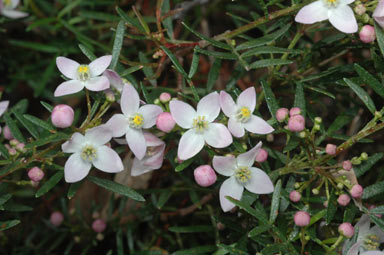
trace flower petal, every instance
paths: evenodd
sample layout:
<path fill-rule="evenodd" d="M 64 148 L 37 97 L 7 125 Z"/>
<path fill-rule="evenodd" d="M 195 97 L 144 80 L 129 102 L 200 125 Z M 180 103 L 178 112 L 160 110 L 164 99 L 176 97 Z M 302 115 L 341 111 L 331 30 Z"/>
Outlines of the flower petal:
<path fill-rule="evenodd" d="M 340 0 L 340 4 L 350 4 L 354 2 L 356 0 Z"/>
<path fill-rule="evenodd" d="M 379 238 L 378 242 L 381 243 L 383 243 L 384 241 L 384 232 L 377 226 L 373 226 L 370 230 L 369 232 L 374 235 L 378 238 Z"/>
<path fill-rule="evenodd" d="M 356 243 L 351 246 L 346 254 L 347 255 L 358 255 L 359 253 L 360 247 L 363 243 L 363 241 L 357 241 Z M 345 254 L 344 250 L 344 246 L 343 249 L 343 254 Z"/>
<path fill-rule="evenodd" d="M 193 157 L 194 156 L 201 151 L 201 150 L 204 146 L 205 142 L 204 143 L 204 138 L 201 134 L 197 134 L 195 130 L 191 129 L 182 135 L 182 136 L 179 143 L 178 150 L 178 156 L 180 160 L 186 160 Z"/>
<path fill-rule="evenodd" d="M 330 15 L 329 16 L 329 22 L 337 29 L 342 32 L 347 33 L 354 33 L 358 31 L 358 27 L 356 19 L 353 12 L 352 8 L 347 5 L 339 5 L 338 7 L 331 11 Z"/>
<path fill-rule="evenodd" d="M 148 157 L 144 157 L 143 160 L 138 160 L 136 157 L 133 161 L 133 163 L 131 171 L 131 176 L 138 176 L 151 171 L 154 170 L 158 169 L 162 166 L 164 155 L 165 144 L 161 146 L 158 146 L 154 155 Z"/>
<path fill-rule="evenodd" d="M 384 252 L 378 251 L 368 251 L 361 253 L 361 255 L 384 255 Z"/>
<path fill-rule="evenodd" d="M 261 118 L 255 115 L 252 115 L 248 122 L 243 123 L 244 128 L 248 131 L 252 133 L 261 134 L 268 134 L 274 131 L 274 128 Z"/>
<path fill-rule="evenodd" d="M 28 16 L 29 14 L 27 13 L 15 10 L 6 9 L 2 9 L 4 10 L 1 10 L 2 15 L 6 16 L 6 17 L 14 19 L 18 18 L 22 18 Z"/>
<path fill-rule="evenodd" d="M 251 112 L 253 112 L 255 108 L 256 104 L 256 92 L 254 87 L 250 87 L 245 90 L 238 96 L 237 101 L 236 103 L 239 108 L 244 107 L 248 107 Z"/>
<path fill-rule="evenodd" d="M 165 144 L 164 141 L 163 141 L 156 136 L 149 132 L 143 132 L 143 134 L 144 136 L 148 147 L 153 146 L 151 147 L 159 146 Z"/>
<path fill-rule="evenodd" d="M 112 149 L 107 146 L 103 145 L 105 146 L 100 146 L 97 150 L 97 157 L 92 162 L 95 167 L 100 170 L 109 173 L 115 173 L 124 170 L 124 167 L 121 159 L 117 153 Z"/>
<path fill-rule="evenodd" d="M 372 16 L 381 27 L 384 27 L 384 1 L 379 1 L 379 2 Z"/>
<path fill-rule="evenodd" d="M 229 196 L 235 199 L 240 200 L 242 196 L 244 188 L 243 186 L 239 184 L 234 176 L 233 176 L 224 181 L 220 188 L 219 194 L 220 198 L 220 203 L 221 207 L 224 212 L 228 212 L 229 211 L 235 207 L 236 206 L 225 197 Z"/>
<path fill-rule="evenodd" d="M 117 91 L 121 92 L 123 88 L 124 84 L 120 76 L 114 71 L 110 69 L 108 69 L 102 74 L 107 77 L 109 81 L 111 86 L 115 88 Z"/>
<path fill-rule="evenodd" d="M 88 162 L 83 160 L 81 157 L 80 153 L 75 153 L 70 156 L 66 162 L 64 168 L 64 173 L 65 181 L 69 183 L 77 182 L 85 178 L 88 174 L 90 170 L 92 165 Z"/>
<path fill-rule="evenodd" d="M 70 79 L 76 80 L 77 78 L 77 70 L 80 65 L 79 63 L 75 61 L 65 57 L 57 57 L 56 60 L 56 64 L 59 70 L 62 74 Z"/>
<path fill-rule="evenodd" d="M 11 7 L 12 9 L 16 8 L 19 4 L 20 0 L 11 0 Z"/>
<path fill-rule="evenodd" d="M 73 153 L 80 152 L 82 148 L 83 143 L 87 140 L 85 138 L 81 133 L 75 132 L 69 140 L 62 144 L 62 151 L 66 153 Z"/>
<path fill-rule="evenodd" d="M 237 162 L 238 166 L 251 167 L 254 163 L 256 156 L 258 153 L 262 145 L 262 142 L 259 142 L 257 145 L 247 152 L 240 154 L 237 158 Z"/>
<path fill-rule="evenodd" d="M 208 128 L 204 133 L 204 138 L 207 144 L 215 148 L 224 148 L 230 145 L 233 141 L 232 135 L 230 133 L 226 126 L 220 123 L 210 123 L 209 125 L 208 123 Z"/>
<path fill-rule="evenodd" d="M 129 128 L 128 129 L 126 133 L 126 138 L 128 145 L 130 149 L 136 157 L 140 160 L 145 156 L 147 148 L 146 142 L 143 134 L 141 129 L 137 129 Z"/>
<path fill-rule="evenodd" d="M 181 127 L 185 129 L 190 129 L 193 125 L 193 120 L 196 116 L 196 112 L 193 108 L 193 107 L 188 104 L 178 100 L 172 100 L 169 104 L 171 114 L 177 124 Z"/>
<path fill-rule="evenodd" d="M 142 114 L 144 119 L 143 128 L 150 128 L 156 124 L 156 120 L 159 114 L 163 112 L 162 108 L 156 105 L 151 104 L 147 104 L 139 108 L 138 113 Z"/>
<path fill-rule="evenodd" d="M 301 9 L 300 9 L 295 18 L 295 21 L 300 23 L 307 24 L 312 24 L 318 22 L 323 21 L 328 19 L 328 9 L 321 0 L 314 2 L 305 6 Z"/>
<path fill-rule="evenodd" d="M 54 96 L 57 97 L 72 94 L 76 93 L 80 91 L 84 88 L 84 84 L 82 82 L 75 80 L 70 80 L 62 83 L 57 87 L 54 93 Z"/>
<path fill-rule="evenodd" d="M 110 141 L 112 137 L 112 132 L 107 125 L 102 125 L 87 130 L 85 134 L 85 136 L 86 140 L 97 146 L 99 145 L 103 145 Z"/>
<path fill-rule="evenodd" d="M 213 92 L 203 97 L 199 102 L 197 106 L 197 115 L 201 116 L 205 116 L 209 123 L 210 122 L 214 121 L 216 119 L 220 112 L 220 102 L 219 95 L 217 92 Z"/>
<path fill-rule="evenodd" d="M 243 125 L 243 123 L 239 122 L 234 118 L 229 118 L 228 123 L 228 128 L 232 135 L 238 138 L 244 136 L 245 132 Z"/>
<path fill-rule="evenodd" d="M 96 77 L 92 78 L 86 82 L 85 81 L 85 86 L 88 90 L 93 91 L 101 91 L 109 88 L 110 86 L 110 84 L 108 78 L 104 76 L 99 76 L 101 77 Z"/>
<path fill-rule="evenodd" d="M 115 114 L 109 119 L 105 125 L 109 126 L 108 127 L 112 132 L 112 136 L 115 137 L 119 137 L 125 134 L 126 134 L 127 130 L 129 127 L 128 121 L 126 117 L 122 114 Z"/>
<path fill-rule="evenodd" d="M 244 185 L 247 190 L 253 193 L 258 194 L 268 194 L 273 192 L 274 188 L 274 186 L 271 180 L 267 174 L 263 171 L 257 168 L 253 167 L 251 169 L 250 167 L 251 175 L 251 179 Z"/>
<path fill-rule="evenodd" d="M 0 104 L 0 116 L 4 115 L 3 114 L 7 109 L 9 105 L 9 101 L 1 101 Z"/>
<path fill-rule="evenodd" d="M 212 161 L 213 167 L 215 170 L 217 172 L 222 175 L 227 176 L 231 176 L 233 175 L 235 171 L 237 166 L 236 163 L 236 158 L 233 156 L 214 156 Z"/>
<path fill-rule="evenodd" d="M 90 72 L 91 70 L 91 76 L 94 77 L 101 75 L 107 68 L 110 64 L 112 59 L 112 56 L 110 55 L 105 55 L 107 56 L 103 56 L 96 59 L 89 64 Z"/>
<path fill-rule="evenodd" d="M 368 216 L 369 215 L 363 214 L 355 226 L 355 228 L 357 227 L 359 228 L 358 239 L 358 240 L 363 239 L 364 239 L 366 235 L 369 235 L 370 223 L 370 217 Z"/>
<path fill-rule="evenodd" d="M 224 91 L 221 91 L 220 94 L 220 105 L 222 110 L 227 117 L 231 117 L 236 113 L 237 107 L 231 95 Z"/>
<path fill-rule="evenodd" d="M 126 84 L 123 89 L 121 97 L 121 107 L 122 111 L 125 116 L 129 116 L 132 114 L 137 112 L 139 108 L 140 100 L 139 96 L 136 90 L 132 85 Z"/>

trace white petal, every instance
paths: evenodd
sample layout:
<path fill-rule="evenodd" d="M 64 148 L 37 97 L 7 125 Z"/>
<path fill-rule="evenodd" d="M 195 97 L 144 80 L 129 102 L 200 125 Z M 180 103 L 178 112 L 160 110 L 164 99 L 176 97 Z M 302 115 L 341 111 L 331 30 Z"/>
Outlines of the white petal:
<path fill-rule="evenodd" d="M 101 77 L 96 77 L 92 78 L 86 82 L 85 81 L 85 86 L 88 90 L 93 91 L 102 91 L 108 89 L 110 86 L 109 80 L 104 76 L 99 76 Z"/>
<path fill-rule="evenodd" d="M 102 125 L 87 130 L 85 134 L 85 136 L 86 140 L 97 146 L 99 145 L 103 145 L 110 141 L 110 140 L 112 137 L 112 131 L 106 125 Z"/>
<path fill-rule="evenodd" d="M 141 129 L 137 129 L 129 128 L 126 133 L 126 138 L 128 145 L 130 149 L 136 157 L 140 160 L 145 156 L 147 147 L 145 139 Z"/>
<path fill-rule="evenodd" d="M 115 137 L 119 137 L 125 134 L 126 134 L 128 127 L 129 129 L 128 119 L 122 114 L 116 114 L 112 116 L 105 125 L 109 126 L 108 127 L 112 132 L 112 136 Z"/>
<path fill-rule="evenodd" d="M 300 23 L 307 24 L 312 24 L 318 22 L 323 21 L 328 19 L 328 9 L 321 0 L 314 2 L 303 7 L 297 14 L 295 18 L 295 21 Z"/>
<path fill-rule="evenodd" d="M 112 58 L 111 54 L 106 56 L 103 56 L 96 59 L 89 64 L 89 66 L 91 73 L 92 77 L 98 76 L 104 72 L 107 68 L 111 62 Z"/>
<path fill-rule="evenodd" d="M 234 174 L 235 170 L 237 167 L 236 162 L 236 158 L 233 156 L 214 156 L 212 161 L 213 167 L 215 170 L 217 172 L 222 175 L 227 176 L 231 176 Z"/>
<path fill-rule="evenodd" d="M 249 169 L 251 170 L 251 179 L 244 185 L 247 190 L 253 193 L 258 194 L 268 194 L 273 192 L 274 188 L 273 184 L 271 180 L 267 174 L 263 171 L 257 168 L 253 167 Z"/>
<path fill-rule="evenodd" d="M 126 84 L 123 89 L 121 97 L 121 107 L 122 111 L 125 116 L 129 116 L 137 112 L 139 108 L 140 100 L 139 96 L 136 90 L 132 85 L 128 84 Z"/>
<path fill-rule="evenodd" d="M 201 134 L 197 134 L 195 130 L 191 129 L 182 135 L 182 136 L 179 143 L 178 150 L 178 155 L 179 159 L 184 160 L 191 158 L 201 151 L 201 150 L 204 146 L 205 142 L 204 143 L 204 138 Z"/>
<path fill-rule="evenodd" d="M 196 116 L 196 112 L 193 108 L 193 107 L 188 104 L 178 100 L 172 100 L 169 104 L 171 114 L 177 124 L 181 127 L 185 129 L 190 129 L 193 125 L 193 120 Z"/>
<path fill-rule="evenodd" d="M 354 2 L 356 0 L 340 0 L 340 4 L 350 4 Z"/>
<path fill-rule="evenodd" d="M 207 120 L 210 122 L 214 121 L 216 119 L 220 112 L 220 103 L 219 94 L 216 92 L 212 92 L 204 97 L 200 100 L 197 106 L 197 115 L 200 116 L 206 116 Z"/>
<path fill-rule="evenodd" d="M 250 119 L 247 122 L 243 123 L 243 127 L 248 131 L 252 133 L 261 134 L 268 134 L 274 131 L 274 128 L 266 122 L 266 121 L 259 117 L 254 115 L 252 115 Z"/>
<path fill-rule="evenodd" d="M 110 83 L 110 85 L 120 92 L 122 91 L 124 85 L 122 80 L 120 76 L 114 71 L 110 69 L 108 69 L 102 74 L 107 77 Z"/>
<path fill-rule="evenodd" d="M 9 18 L 15 19 L 18 18 L 22 18 L 28 16 L 29 14 L 27 13 L 15 10 L 14 10 L 5 9 L 1 10 L 1 13 L 5 16 Z"/>
<path fill-rule="evenodd" d="M 20 1 L 21 0 L 11 0 L 11 8 L 13 9 L 17 7 Z"/>
<path fill-rule="evenodd" d="M 156 120 L 159 114 L 163 112 L 162 108 L 159 106 L 151 104 L 147 104 L 139 108 L 138 113 L 142 114 L 143 116 L 144 122 L 142 127 L 145 128 L 150 128 L 156 124 Z"/>
<path fill-rule="evenodd" d="M 0 104 L 0 116 L 4 115 L 3 114 L 7 109 L 9 105 L 9 101 L 1 101 Z"/>
<path fill-rule="evenodd" d="M 64 143 L 62 145 L 62 151 L 66 153 L 73 153 L 80 152 L 82 148 L 83 143 L 86 141 L 85 137 L 80 133 L 76 132 L 78 133 L 74 133 L 70 139 Z"/>
<path fill-rule="evenodd" d="M 223 124 L 219 123 L 210 123 L 209 125 L 208 123 L 208 128 L 204 133 L 204 138 L 207 144 L 215 148 L 224 148 L 230 145 L 233 141 L 232 136 L 227 128 Z"/>
<path fill-rule="evenodd" d="M 357 241 L 356 243 L 352 245 L 348 251 L 349 252 L 345 254 L 347 255 L 357 255 L 359 254 L 360 246 L 362 246 L 362 241 Z M 344 251 L 344 246 L 343 249 Z"/>
<path fill-rule="evenodd" d="M 361 255 L 384 255 L 384 252 L 378 251 L 368 251 L 361 253 Z"/>
<path fill-rule="evenodd" d="M 237 105 L 239 108 L 244 107 L 248 107 L 252 114 L 253 110 L 254 111 L 256 104 L 256 92 L 254 87 L 249 87 L 240 94 L 237 99 Z"/>
<path fill-rule="evenodd" d="M 100 170 L 106 172 L 110 173 L 114 173 L 122 171 L 124 168 L 122 161 L 118 154 L 112 149 L 105 145 L 103 146 L 98 147 L 97 151 L 97 155 L 96 159 L 92 162 L 95 167 Z"/>
<path fill-rule="evenodd" d="M 65 181 L 69 183 L 77 182 L 85 178 L 88 174 L 91 168 L 91 163 L 84 161 L 81 157 L 80 153 L 76 153 L 72 155 L 71 155 L 66 162 L 64 168 L 64 173 Z"/>
<path fill-rule="evenodd" d="M 229 211 L 235 207 L 236 206 L 225 197 L 229 196 L 235 199 L 240 200 L 242 196 L 244 188 L 243 186 L 239 184 L 234 176 L 233 176 L 224 181 L 220 188 L 219 194 L 220 198 L 220 203 L 221 207 L 224 212 L 228 212 Z"/>
<path fill-rule="evenodd" d="M 259 142 L 257 145 L 247 152 L 240 154 L 237 158 L 237 162 L 238 166 L 240 166 L 249 167 L 253 165 L 256 157 L 262 145 L 262 142 Z"/>
<path fill-rule="evenodd" d="M 163 141 L 156 136 L 149 132 L 143 132 L 143 134 L 144 136 L 148 147 L 152 147 L 159 146 L 165 144 L 164 141 Z"/>
<path fill-rule="evenodd" d="M 330 23 L 337 29 L 345 33 L 354 33 L 358 31 L 358 27 L 356 19 L 353 12 L 352 8 L 347 5 L 339 5 L 339 6 L 330 12 L 329 19 Z"/>
<path fill-rule="evenodd" d="M 234 118 L 229 118 L 228 123 L 228 128 L 232 135 L 238 138 L 244 136 L 245 132 L 243 125 L 243 123 L 239 122 Z"/>
<path fill-rule="evenodd" d="M 369 234 L 370 226 L 370 217 L 368 215 L 364 214 L 363 214 L 355 226 L 355 228 L 357 227 L 359 228 L 358 239 L 358 240 L 366 238 L 364 237 Z"/>
<path fill-rule="evenodd" d="M 384 233 L 378 226 L 374 226 L 368 231 L 377 237 L 379 238 L 379 243 L 383 243 L 384 241 Z"/>
<path fill-rule="evenodd" d="M 70 80 L 62 83 L 57 87 L 54 93 L 54 96 L 57 97 L 72 94 L 76 93 L 80 91 L 84 88 L 84 84 L 82 82 L 75 80 Z"/>
<path fill-rule="evenodd" d="M 220 105 L 222 110 L 227 117 L 231 117 L 236 113 L 237 107 L 234 101 L 228 92 L 222 91 L 220 93 Z"/>
<path fill-rule="evenodd" d="M 162 166 L 164 155 L 165 144 L 161 145 L 163 146 L 157 146 L 159 147 L 154 150 L 156 150 L 152 156 L 144 157 L 143 160 L 139 160 L 136 158 L 134 159 L 131 171 L 131 175 L 134 176 L 138 176 L 151 171 L 154 170 L 158 169 Z"/>
<path fill-rule="evenodd" d="M 56 64 L 59 70 L 62 74 L 70 79 L 76 80 L 77 78 L 77 70 L 80 65 L 79 63 L 75 61 L 65 57 L 57 57 L 56 60 Z"/>

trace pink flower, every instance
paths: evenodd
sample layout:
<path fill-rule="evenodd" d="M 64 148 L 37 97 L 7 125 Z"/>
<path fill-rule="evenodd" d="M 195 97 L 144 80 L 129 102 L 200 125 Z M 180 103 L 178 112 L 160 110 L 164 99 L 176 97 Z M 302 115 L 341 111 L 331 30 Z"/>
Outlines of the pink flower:
<path fill-rule="evenodd" d="M 123 90 L 124 84 L 123 80 L 121 78 L 115 71 L 111 69 L 108 69 L 104 71 L 103 76 L 107 77 L 111 86 L 115 89 L 120 92 Z"/>
<path fill-rule="evenodd" d="M 73 60 L 69 59 L 65 57 L 57 57 L 56 62 L 58 68 L 63 75 L 70 79 L 60 84 L 56 89 L 54 93 L 55 97 L 67 95 L 79 92 L 85 87 L 87 89 L 93 91 L 101 91 L 110 88 L 110 83 L 107 77 L 103 76 L 100 76 L 106 69 L 109 65 L 113 56 L 107 55 L 96 59 L 88 65 L 81 65 L 77 62 Z"/>
<path fill-rule="evenodd" d="M 305 126 L 305 120 L 303 116 L 301 115 L 293 115 L 295 116 L 291 116 L 288 121 L 288 129 L 293 132 L 300 132 L 304 130 Z"/>
<path fill-rule="evenodd" d="M 369 43 L 373 42 L 376 38 L 375 30 L 373 26 L 369 25 L 364 25 L 366 26 L 363 26 L 359 34 L 360 40 L 365 43 Z"/>
<path fill-rule="evenodd" d="M 160 114 L 159 114 L 156 120 L 156 127 L 160 130 L 166 133 L 169 133 L 174 127 L 176 123 L 172 116 L 169 112 L 164 112 Z"/>
<path fill-rule="evenodd" d="M 327 144 L 325 150 L 325 152 L 329 155 L 335 155 L 337 150 L 337 146 L 333 144 Z"/>
<path fill-rule="evenodd" d="M 207 187 L 210 186 L 216 182 L 217 178 L 215 171 L 214 171 L 210 165 L 203 165 L 201 166 L 200 166 L 194 170 L 194 176 L 196 183 L 203 187 Z"/>
<path fill-rule="evenodd" d="M 277 110 L 276 114 L 276 118 L 278 121 L 279 122 L 283 122 L 288 116 L 289 110 L 286 108 L 281 108 Z"/>
<path fill-rule="evenodd" d="M 10 140 L 14 138 L 8 126 L 6 125 L 3 130 L 3 134 L 5 139 Z"/>
<path fill-rule="evenodd" d="M 60 104 L 56 106 L 55 106 L 53 110 L 52 109 L 51 119 L 52 123 L 55 127 L 62 128 L 66 128 L 71 126 L 73 122 L 74 118 L 74 113 L 73 109 L 69 106 L 64 104 Z"/>
<path fill-rule="evenodd" d="M 170 101 L 171 99 L 171 95 L 169 93 L 165 92 L 164 92 L 160 94 L 159 98 L 162 103 L 166 103 Z"/>
<path fill-rule="evenodd" d="M 384 28 L 384 0 L 380 0 L 373 14 L 373 17 L 378 24 L 383 28 Z"/>
<path fill-rule="evenodd" d="M 352 169 L 352 164 L 350 160 L 346 160 L 345 162 L 344 160 L 342 165 L 344 170 L 349 171 Z"/>
<path fill-rule="evenodd" d="M 350 224 L 352 223 L 346 222 L 345 222 L 340 225 L 339 225 L 338 229 L 339 233 L 346 237 L 346 238 L 350 238 L 353 237 L 354 233 L 354 227 Z"/>
<path fill-rule="evenodd" d="M 266 173 L 260 169 L 252 166 L 253 165 L 257 154 L 261 147 L 262 143 L 260 141 L 254 148 L 247 152 L 240 155 L 236 158 L 232 156 L 224 157 L 226 156 L 214 156 L 213 161 L 213 166 L 216 172 L 229 178 L 223 182 L 219 190 L 221 208 L 225 212 L 229 211 L 236 206 L 226 198 L 227 195 L 235 199 L 240 200 L 242 196 L 245 187 L 250 192 L 257 194 L 267 194 L 273 192 L 274 188 L 272 181 Z"/>
<path fill-rule="evenodd" d="M 9 105 L 9 101 L 0 101 L 0 116 L 2 116 L 7 109 Z"/>
<path fill-rule="evenodd" d="M 51 224 L 53 224 L 55 226 L 60 226 L 62 223 L 64 219 L 64 217 L 62 213 L 58 211 L 56 211 L 51 214 L 50 219 Z"/>
<path fill-rule="evenodd" d="M 297 226 L 303 227 L 309 225 L 310 221 L 310 217 L 309 213 L 308 213 L 304 211 L 299 211 L 295 213 L 294 217 L 294 221 Z"/>
<path fill-rule="evenodd" d="M 302 196 L 299 192 L 294 190 L 295 191 L 291 191 L 289 195 L 289 198 L 291 201 L 296 203 L 296 202 L 300 201 L 300 200 Z"/>
<path fill-rule="evenodd" d="M 38 167 L 35 167 L 31 168 L 28 172 L 28 176 L 32 181 L 37 182 L 41 181 L 42 180 L 44 176 L 44 172 Z"/>
<path fill-rule="evenodd" d="M 342 206 L 346 206 L 348 205 L 350 201 L 350 197 L 346 194 L 342 194 L 338 197 L 337 202 Z"/>
<path fill-rule="evenodd" d="M 148 129 L 155 125 L 157 117 L 162 111 L 161 107 L 151 104 L 147 104 L 141 107 L 140 106 L 140 99 L 137 92 L 133 86 L 126 84 L 123 89 L 121 99 L 121 109 L 123 114 L 115 114 L 106 124 L 113 133 L 113 137 L 119 137 L 125 135 L 129 147 L 135 156 L 140 160 L 145 156 L 147 147 L 144 135 L 142 129 Z"/>
<path fill-rule="evenodd" d="M 361 198 L 363 194 L 363 187 L 361 185 L 357 184 L 356 184 L 351 188 L 350 192 L 352 197 L 355 198 Z"/>
<path fill-rule="evenodd" d="M 178 156 L 181 160 L 185 160 L 191 158 L 201 151 L 205 144 L 206 143 L 215 148 L 223 148 L 229 146 L 233 141 L 230 133 L 224 125 L 220 123 L 213 123 L 219 114 L 220 110 L 219 96 L 217 92 L 212 92 L 201 99 L 197 106 L 197 112 L 193 107 L 186 103 L 176 100 L 172 100 L 169 105 L 172 116 L 176 123 L 181 127 L 188 130 L 181 137 L 178 148 Z"/>
<path fill-rule="evenodd" d="M 100 219 L 96 219 L 92 224 L 92 228 L 96 233 L 100 233 L 104 231 L 106 228 L 106 224 L 104 220 Z"/>
<path fill-rule="evenodd" d="M 228 123 L 228 128 L 234 137 L 243 137 L 245 133 L 245 129 L 251 133 L 262 134 L 266 134 L 270 133 L 274 131 L 273 127 L 269 125 L 266 121 L 257 116 L 252 114 L 255 109 L 256 103 L 256 93 L 254 87 L 250 87 L 242 92 L 238 97 L 236 103 L 234 101 L 230 95 L 224 91 L 220 91 L 220 104 L 223 111 L 225 115 L 229 118 Z"/>
<path fill-rule="evenodd" d="M 268 152 L 264 149 L 261 148 L 258 153 L 255 160 L 260 163 L 265 162 L 267 160 L 268 156 Z"/>
<path fill-rule="evenodd" d="M 27 16 L 30 14 L 23 12 L 14 10 L 17 6 L 19 4 L 19 0 L 0 0 L 0 14 L 1 14 L 6 17 L 13 19 L 22 18 Z"/>

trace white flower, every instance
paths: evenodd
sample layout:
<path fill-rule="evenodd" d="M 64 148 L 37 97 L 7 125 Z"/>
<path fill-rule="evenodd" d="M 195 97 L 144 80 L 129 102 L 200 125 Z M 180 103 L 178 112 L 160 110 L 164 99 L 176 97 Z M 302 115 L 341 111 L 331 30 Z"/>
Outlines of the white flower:
<path fill-rule="evenodd" d="M 311 24 L 322 21 L 327 20 L 337 29 L 345 33 L 354 33 L 358 31 L 358 27 L 357 22 L 352 8 L 347 5 L 354 2 L 356 0 L 319 0 L 307 5 L 301 9 L 295 17 L 295 21 L 300 23 L 307 24 Z"/>
<path fill-rule="evenodd" d="M 104 126 L 99 126 L 88 130 L 84 135 L 78 133 L 74 133 L 69 141 L 65 142 L 62 146 L 62 151 L 66 153 L 73 153 L 68 159 L 65 164 L 64 171 L 65 180 L 70 183 L 79 181 L 85 178 L 91 169 L 92 165 L 98 169 L 105 172 L 112 173 L 121 172 L 124 168 L 121 159 L 115 151 L 105 145 L 112 138 L 112 134 L 110 130 Z"/>
<path fill-rule="evenodd" d="M 29 14 L 27 13 L 15 10 L 14 10 L 18 5 L 20 1 L 18 0 L 0 0 L 0 12 L 2 15 L 12 19 L 21 18 L 28 16 Z"/>
<path fill-rule="evenodd" d="M 263 143 L 259 142 L 253 149 L 245 153 L 241 154 L 236 158 L 232 156 L 225 157 L 223 156 L 214 156 L 213 161 L 213 166 L 216 172 L 222 175 L 230 177 L 221 185 L 219 193 L 221 207 L 224 212 L 229 211 L 236 206 L 226 198 L 227 195 L 240 201 L 245 187 L 249 191 L 256 194 L 267 194 L 273 192 L 274 188 L 273 184 L 268 175 L 260 169 L 252 166 L 259 151 Z"/>

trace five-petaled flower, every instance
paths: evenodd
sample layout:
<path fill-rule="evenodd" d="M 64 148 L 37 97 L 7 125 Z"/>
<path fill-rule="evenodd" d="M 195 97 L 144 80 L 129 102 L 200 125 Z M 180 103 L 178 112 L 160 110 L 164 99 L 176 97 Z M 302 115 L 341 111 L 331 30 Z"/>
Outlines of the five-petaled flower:
<path fill-rule="evenodd" d="M 259 142 L 256 146 L 249 151 L 240 155 L 236 158 L 233 156 L 214 156 L 213 161 L 213 168 L 220 174 L 229 177 L 228 179 L 224 181 L 220 188 L 219 194 L 221 207 L 224 212 L 229 211 L 236 206 L 226 198 L 227 195 L 235 199 L 240 200 L 242 196 L 245 187 L 249 191 L 256 194 L 267 194 L 273 192 L 274 188 L 273 184 L 268 175 L 260 169 L 252 166 L 259 151 L 263 143 Z"/>
<path fill-rule="evenodd" d="M 176 123 L 183 128 L 189 130 L 182 135 L 178 148 L 178 155 L 179 159 L 184 160 L 191 158 L 201 151 L 205 144 L 205 142 L 209 145 L 216 148 L 223 148 L 229 146 L 233 141 L 230 133 L 224 125 L 220 123 L 212 123 L 218 116 L 220 112 L 219 94 L 216 92 L 212 92 L 200 100 L 197 106 L 197 112 L 193 107 L 186 103 L 176 100 L 172 100 L 170 103 L 170 111 Z"/>
<path fill-rule="evenodd" d="M 110 83 L 107 77 L 100 75 L 106 70 L 110 63 L 112 58 L 110 54 L 96 59 L 88 65 L 80 64 L 73 60 L 69 59 L 65 57 L 57 57 L 56 62 L 58 68 L 62 74 L 70 80 L 64 82 L 59 85 L 56 89 L 54 93 L 55 97 L 76 93 L 82 90 L 84 87 L 89 90 L 94 91 L 101 91 L 106 89 L 110 87 Z"/>
<path fill-rule="evenodd" d="M 0 14 L 9 18 L 15 19 L 18 18 L 22 18 L 28 16 L 29 14 L 27 13 L 15 10 L 15 9 L 18 5 L 20 1 L 18 0 L 0 0 Z"/>

